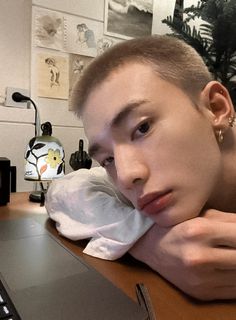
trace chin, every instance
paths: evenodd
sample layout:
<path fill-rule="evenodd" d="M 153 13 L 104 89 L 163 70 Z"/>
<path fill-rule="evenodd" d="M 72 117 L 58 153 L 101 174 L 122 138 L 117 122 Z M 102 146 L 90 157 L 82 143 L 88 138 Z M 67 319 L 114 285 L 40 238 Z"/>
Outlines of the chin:
<path fill-rule="evenodd" d="M 178 224 L 182 223 L 186 221 L 194 218 L 200 215 L 198 214 L 194 214 L 191 216 L 173 215 L 162 212 L 163 213 L 158 213 L 156 217 L 149 216 L 158 226 L 163 227 L 172 227 Z"/>

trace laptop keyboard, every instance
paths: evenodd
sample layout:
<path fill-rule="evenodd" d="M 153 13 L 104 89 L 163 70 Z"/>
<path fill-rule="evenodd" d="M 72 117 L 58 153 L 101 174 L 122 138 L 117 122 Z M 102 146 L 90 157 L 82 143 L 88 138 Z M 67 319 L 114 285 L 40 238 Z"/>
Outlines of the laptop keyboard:
<path fill-rule="evenodd" d="M 6 291 L 0 279 L 0 319 L 9 320 L 21 320 L 21 319 L 18 314 Z"/>

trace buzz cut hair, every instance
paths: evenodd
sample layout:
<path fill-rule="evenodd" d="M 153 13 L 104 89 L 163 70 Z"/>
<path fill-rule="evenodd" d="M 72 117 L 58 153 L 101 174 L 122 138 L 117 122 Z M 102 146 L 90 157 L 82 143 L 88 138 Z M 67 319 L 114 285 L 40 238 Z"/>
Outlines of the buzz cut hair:
<path fill-rule="evenodd" d="M 190 45 L 176 37 L 168 35 L 151 35 L 153 36 L 142 37 L 124 41 L 117 44 L 109 48 L 102 54 L 94 59 L 86 68 L 83 75 L 75 85 L 72 91 L 71 100 L 72 109 L 77 116 L 81 116 L 85 107 L 87 99 L 94 89 L 95 89 L 105 81 L 111 73 L 121 67 L 130 63 L 139 63 L 151 66 L 153 70 L 160 78 L 173 84 L 185 92 L 196 106 L 200 93 L 206 84 L 212 80 L 212 76 L 200 55 Z"/>

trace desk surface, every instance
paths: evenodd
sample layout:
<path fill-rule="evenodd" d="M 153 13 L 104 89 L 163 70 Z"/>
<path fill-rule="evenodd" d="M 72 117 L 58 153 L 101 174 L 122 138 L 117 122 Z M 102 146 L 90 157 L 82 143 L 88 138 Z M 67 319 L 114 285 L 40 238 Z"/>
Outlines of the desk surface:
<path fill-rule="evenodd" d="M 131 257 L 127 256 L 117 261 L 107 261 L 88 256 L 82 252 L 85 245 L 85 241 L 79 241 L 73 242 L 58 235 L 53 222 L 47 217 L 45 208 L 36 203 L 28 202 L 28 193 L 16 193 L 11 195 L 11 200 L 9 204 L 5 206 L 0 206 L 0 219 L 9 219 L 24 216 L 28 214 L 37 214 L 44 215 L 47 229 L 59 238 L 61 242 L 77 255 L 82 256 L 85 261 L 96 269 L 134 300 L 136 300 L 135 289 L 135 284 L 141 282 L 145 284 L 149 291 L 156 314 L 157 320 L 171 320 L 169 319 L 182 320 L 236 320 L 236 301 L 227 301 L 206 303 L 200 302 L 188 297 L 146 266 L 133 260 Z"/>

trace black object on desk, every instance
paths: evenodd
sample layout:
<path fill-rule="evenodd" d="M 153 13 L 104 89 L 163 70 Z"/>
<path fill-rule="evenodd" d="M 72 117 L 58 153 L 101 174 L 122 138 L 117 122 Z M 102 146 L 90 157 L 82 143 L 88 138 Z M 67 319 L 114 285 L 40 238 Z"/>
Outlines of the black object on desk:
<path fill-rule="evenodd" d="M 0 157 L 0 205 L 6 205 L 10 200 L 10 192 L 16 192 L 16 167 L 10 165 L 10 161 L 8 158 L 4 157 Z"/>
<path fill-rule="evenodd" d="M 76 256 L 65 247 L 61 242 L 45 229 L 45 222 L 39 223 L 32 217 L 30 218 L 20 218 L 0 221 L 0 280 L 4 288 L 2 292 L 7 294 L 9 298 L 8 302 L 2 297 L 3 302 L 2 305 L 10 305 L 7 308 L 2 308 L 3 313 L 13 313 L 10 304 L 14 306 L 22 320 L 42 319 L 53 320 L 59 319 L 62 320 L 76 320 L 80 319 L 87 320 L 147 320 L 147 313 L 137 304 L 94 269 L 87 264 L 83 259 Z M 19 319 L 15 317 L 5 318 L 6 319 Z"/>
<path fill-rule="evenodd" d="M 83 150 L 84 144 L 83 140 L 81 138 L 79 141 L 79 150 L 71 154 L 70 158 L 69 163 L 73 170 L 77 170 L 83 168 L 90 169 L 92 164 L 92 160 L 89 156 L 86 151 Z"/>

